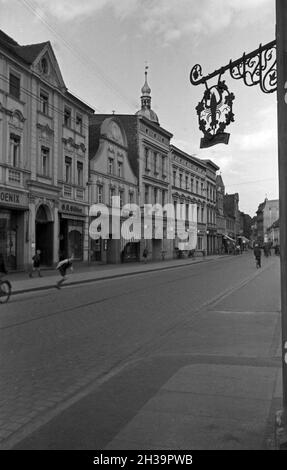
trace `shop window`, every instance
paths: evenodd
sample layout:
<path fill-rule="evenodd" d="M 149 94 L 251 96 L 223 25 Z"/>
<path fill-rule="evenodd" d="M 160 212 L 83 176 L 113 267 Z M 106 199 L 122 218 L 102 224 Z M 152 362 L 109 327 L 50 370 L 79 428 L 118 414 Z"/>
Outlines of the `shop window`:
<path fill-rule="evenodd" d="M 124 191 L 119 191 L 120 203 L 120 208 L 122 208 L 124 204 Z"/>
<path fill-rule="evenodd" d="M 129 204 L 133 204 L 134 202 L 134 193 L 130 191 L 129 194 Z"/>
<path fill-rule="evenodd" d="M 20 166 L 20 137 L 14 134 L 10 134 L 10 163 L 13 167 L 17 167 L 16 168 Z"/>
<path fill-rule="evenodd" d="M 109 203 L 111 207 L 113 203 L 113 198 L 115 195 L 115 188 L 111 187 L 110 190 L 110 192 Z"/>
<path fill-rule="evenodd" d="M 145 185 L 144 201 L 145 204 L 148 204 L 149 202 L 149 186 L 147 185 Z"/>
<path fill-rule="evenodd" d="M 67 127 L 71 128 L 71 109 L 67 107 L 65 107 L 64 110 L 64 125 Z"/>
<path fill-rule="evenodd" d="M 46 115 L 50 114 L 49 113 L 49 98 L 48 94 L 43 91 L 41 91 L 40 94 L 40 111 Z"/>
<path fill-rule="evenodd" d="M 103 187 L 102 185 L 98 185 L 97 188 L 97 203 L 103 203 Z"/>
<path fill-rule="evenodd" d="M 82 259 L 83 257 L 83 241 L 82 230 L 83 232 L 82 226 L 78 226 L 70 225 L 69 223 L 69 228 L 68 241 L 69 245 L 68 252 L 76 259 Z"/>
<path fill-rule="evenodd" d="M 20 77 L 14 74 L 15 73 L 10 73 L 9 76 L 9 94 L 18 99 L 20 99 Z"/>
<path fill-rule="evenodd" d="M 65 183 L 70 184 L 72 183 L 72 159 L 69 157 L 65 157 Z"/>
<path fill-rule="evenodd" d="M 79 186 L 83 186 L 83 163 L 81 162 L 77 162 L 77 185 Z"/>

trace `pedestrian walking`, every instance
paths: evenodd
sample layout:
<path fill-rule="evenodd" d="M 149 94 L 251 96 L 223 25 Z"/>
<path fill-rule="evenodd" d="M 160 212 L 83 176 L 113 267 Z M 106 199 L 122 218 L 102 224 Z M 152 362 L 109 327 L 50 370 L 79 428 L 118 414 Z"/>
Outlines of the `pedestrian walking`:
<path fill-rule="evenodd" d="M 30 273 L 29 272 L 29 277 L 32 278 L 33 276 L 33 272 L 37 271 L 39 277 L 42 277 L 40 265 L 41 258 L 40 260 L 41 250 L 37 249 L 39 250 L 36 250 L 36 254 L 32 257 L 33 264 L 32 262 L 32 269 Z"/>
<path fill-rule="evenodd" d="M 254 254 L 256 262 L 256 268 L 261 268 L 261 250 L 258 244 L 255 244 L 254 249 Z"/>
<path fill-rule="evenodd" d="M 143 251 L 143 256 L 145 264 L 147 263 L 147 261 L 148 251 L 146 247 L 145 247 Z"/>
<path fill-rule="evenodd" d="M 59 281 L 57 282 L 56 286 L 59 290 L 61 287 L 61 286 L 66 279 L 67 279 L 66 274 L 67 269 L 70 268 L 71 271 L 73 271 L 73 267 L 72 263 L 73 259 L 73 255 L 71 258 L 67 258 L 63 260 L 59 261 L 58 266 L 57 264 L 56 269 L 58 269 L 61 277 Z"/>

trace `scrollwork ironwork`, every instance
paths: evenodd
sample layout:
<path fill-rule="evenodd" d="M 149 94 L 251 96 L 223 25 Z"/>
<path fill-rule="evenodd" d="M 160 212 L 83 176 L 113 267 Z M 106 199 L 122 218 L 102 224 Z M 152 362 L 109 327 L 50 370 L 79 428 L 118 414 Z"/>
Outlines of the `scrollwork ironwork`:
<path fill-rule="evenodd" d="M 234 61 L 230 61 L 229 64 L 221 68 L 206 76 L 202 76 L 202 67 L 197 63 L 192 69 L 190 73 L 190 81 L 193 85 L 206 84 L 208 80 L 218 75 L 222 75 L 224 72 L 229 71 L 232 78 L 235 79 L 243 79 L 246 86 L 253 86 L 259 84 L 261 89 L 265 93 L 271 93 L 277 90 L 276 49 L 276 42 L 275 40 L 263 46 L 261 44 L 258 49 L 247 54 L 244 53 L 241 58 Z"/>

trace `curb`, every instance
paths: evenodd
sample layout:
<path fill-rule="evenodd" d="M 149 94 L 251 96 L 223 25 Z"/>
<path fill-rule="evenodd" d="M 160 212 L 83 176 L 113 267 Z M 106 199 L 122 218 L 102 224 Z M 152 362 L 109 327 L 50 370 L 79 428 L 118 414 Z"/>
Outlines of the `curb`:
<path fill-rule="evenodd" d="M 178 264 L 173 266 L 166 266 L 146 269 L 141 271 L 129 271 L 129 272 L 113 274 L 98 278 L 83 279 L 75 281 L 69 281 L 65 282 L 64 286 L 69 286 L 94 282 L 100 281 L 122 277 L 126 277 L 134 275 L 147 273 L 152 272 L 174 269 L 181 267 L 204 263 L 218 260 L 226 257 L 220 256 L 215 259 L 209 259 L 194 261 L 187 263 Z M 21 288 L 14 290 L 12 284 L 12 292 L 11 296 L 30 292 L 47 290 L 56 288 L 55 283 L 44 286 L 34 287 L 22 289 Z M 231 258 L 225 258 L 228 259 L 233 259 Z"/>

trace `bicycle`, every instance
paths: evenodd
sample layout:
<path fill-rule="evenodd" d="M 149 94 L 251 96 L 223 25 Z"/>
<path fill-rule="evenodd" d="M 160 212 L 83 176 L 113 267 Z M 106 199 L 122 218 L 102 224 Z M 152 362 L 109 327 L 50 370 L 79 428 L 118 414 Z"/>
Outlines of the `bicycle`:
<path fill-rule="evenodd" d="M 1 280 L 0 278 L 0 303 L 7 303 L 10 297 L 11 293 L 11 283 L 7 280 Z"/>

